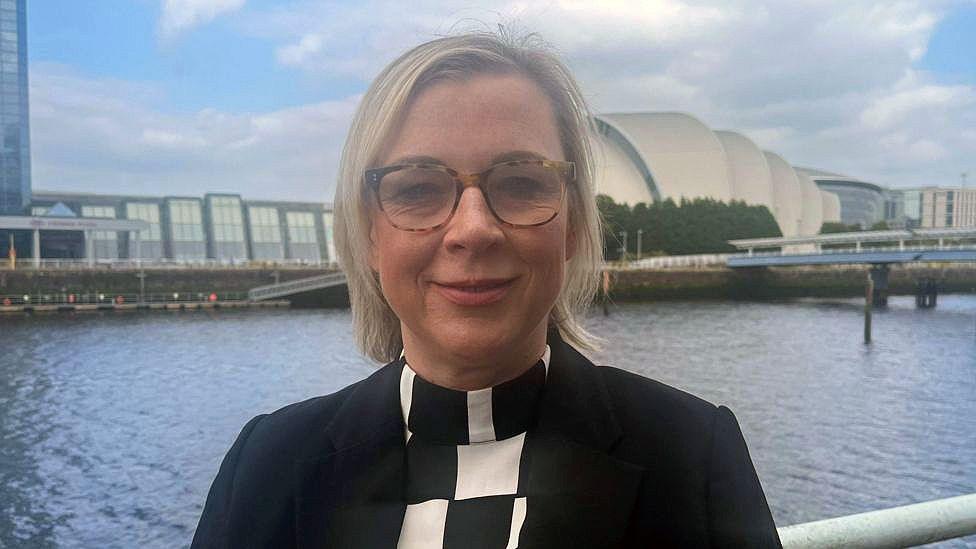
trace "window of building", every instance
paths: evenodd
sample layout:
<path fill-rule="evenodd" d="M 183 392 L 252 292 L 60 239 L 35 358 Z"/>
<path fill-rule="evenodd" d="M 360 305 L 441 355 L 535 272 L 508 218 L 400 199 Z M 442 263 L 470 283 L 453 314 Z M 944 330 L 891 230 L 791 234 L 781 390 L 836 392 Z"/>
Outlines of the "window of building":
<path fill-rule="evenodd" d="M 252 242 L 257 243 L 281 243 L 281 238 L 280 222 L 277 208 L 271 207 L 264 207 L 250 206 L 248 210 L 250 225 Z"/>
<path fill-rule="evenodd" d="M 336 255 L 334 241 L 334 231 L 333 226 L 334 222 L 333 213 L 329 212 L 324 212 L 322 215 L 322 219 L 327 253 L 329 261 L 336 261 Z"/>
<path fill-rule="evenodd" d="M 116 212 L 114 207 L 110 206 L 96 206 L 82 205 L 81 212 L 82 217 L 108 218 L 112 219 L 116 219 Z M 117 241 L 117 231 L 93 231 L 92 238 L 99 241 Z"/>
<path fill-rule="evenodd" d="M 310 212 L 286 212 L 286 220 L 288 227 L 288 233 L 290 242 L 295 243 L 318 243 L 315 227 L 315 221 L 314 214 Z"/>
<path fill-rule="evenodd" d="M 200 242 L 204 240 L 201 208 L 199 202 L 195 200 L 174 199 L 167 201 L 170 217 L 170 225 L 172 240 L 178 242 Z"/>
<path fill-rule="evenodd" d="M 236 197 L 224 197 L 216 196 L 210 198 L 212 227 L 215 242 L 244 242 L 244 231 L 240 200 Z"/>
<path fill-rule="evenodd" d="M 132 220 L 141 220 L 149 223 L 149 228 L 145 230 L 140 231 L 139 235 L 142 241 L 161 241 L 161 232 L 159 210 L 158 204 L 152 203 L 139 203 L 131 202 L 126 204 L 126 218 Z"/>
<path fill-rule="evenodd" d="M 50 208 L 45 206 L 35 206 L 31 208 L 31 216 L 42 216 L 46 215 Z"/>

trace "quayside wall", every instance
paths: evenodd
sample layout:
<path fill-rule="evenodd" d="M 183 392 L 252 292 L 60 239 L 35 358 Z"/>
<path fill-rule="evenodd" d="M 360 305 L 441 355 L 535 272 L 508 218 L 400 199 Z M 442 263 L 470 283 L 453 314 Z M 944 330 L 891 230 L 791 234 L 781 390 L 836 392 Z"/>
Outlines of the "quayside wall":
<path fill-rule="evenodd" d="M 759 300 L 805 297 L 851 297 L 864 296 L 867 266 L 817 267 L 731 268 L 722 267 L 683 269 L 610 269 L 610 298 L 616 301 L 636 301 L 682 299 Z M 72 294 L 138 295 L 140 291 L 139 269 L 28 269 L 0 270 L 0 296 L 61 296 Z M 245 299 L 248 289 L 276 282 L 275 269 L 265 268 L 203 269 L 145 269 L 145 294 L 218 294 L 220 299 Z M 889 276 L 889 294 L 913 295 L 919 280 L 935 280 L 941 293 L 976 293 L 976 264 L 929 264 L 931 265 L 892 266 Z M 348 307 L 348 295 L 343 286 L 288 297 L 294 307 Z M 282 282 L 325 274 L 335 271 L 309 267 L 277 270 L 277 281 Z"/>
<path fill-rule="evenodd" d="M 809 297 L 857 297 L 865 295 L 867 266 L 783 267 L 732 269 L 723 267 L 688 269 L 631 270 L 627 269 L 611 270 L 610 298 L 616 301 L 638 301 L 680 299 L 764 300 Z M 941 293 L 976 293 L 976 264 L 914 264 L 909 266 L 892 265 L 889 274 L 889 295 L 914 295 L 919 280 L 935 280 Z"/>

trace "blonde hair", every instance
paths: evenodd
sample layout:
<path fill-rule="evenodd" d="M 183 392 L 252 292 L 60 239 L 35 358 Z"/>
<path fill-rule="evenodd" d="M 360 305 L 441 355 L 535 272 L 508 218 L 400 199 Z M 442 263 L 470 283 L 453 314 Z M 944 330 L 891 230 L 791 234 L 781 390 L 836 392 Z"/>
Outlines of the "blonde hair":
<path fill-rule="evenodd" d="M 518 74 L 532 81 L 541 88 L 552 103 L 565 156 L 576 164 L 576 181 L 569 185 L 569 230 L 574 231 L 576 243 L 575 253 L 568 263 L 563 285 L 549 316 L 550 329 L 556 328 L 564 340 L 581 348 L 594 349 L 596 340 L 582 327 L 581 318 L 596 293 L 602 258 L 602 234 L 593 189 L 593 169 L 589 141 L 590 115 L 578 86 L 567 68 L 553 55 L 536 35 L 514 38 L 503 31 L 498 34 L 478 32 L 436 39 L 413 48 L 388 65 L 375 79 L 363 97 L 354 118 L 341 156 L 335 202 L 335 237 L 338 259 L 347 276 L 356 340 L 364 354 L 380 362 L 389 362 L 399 356 L 402 346 L 400 321 L 383 296 L 377 275 L 369 266 L 371 215 L 363 171 L 373 167 L 413 98 L 428 85 L 441 80 L 462 80 L 480 74 Z"/>

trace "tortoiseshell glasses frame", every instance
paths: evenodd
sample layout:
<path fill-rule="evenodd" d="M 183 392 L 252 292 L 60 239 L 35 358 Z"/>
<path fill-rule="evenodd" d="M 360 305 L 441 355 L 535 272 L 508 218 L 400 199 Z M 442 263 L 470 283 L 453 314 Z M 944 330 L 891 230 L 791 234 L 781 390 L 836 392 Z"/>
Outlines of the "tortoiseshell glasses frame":
<path fill-rule="evenodd" d="M 568 183 L 575 181 L 575 166 L 574 162 L 543 159 L 522 159 L 497 163 L 479 173 L 463 174 L 442 164 L 430 163 L 403 163 L 366 170 L 364 175 L 366 184 L 373 192 L 378 207 L 394 227 L 406 231 L 419 232 L 435 230 L 447 224 L 457 210 L 463 191 L 472 186 L 480 189 L 493 216 L 503 225 L 516 228 L 541 226 L 553 220 L 560 211 Z"/>

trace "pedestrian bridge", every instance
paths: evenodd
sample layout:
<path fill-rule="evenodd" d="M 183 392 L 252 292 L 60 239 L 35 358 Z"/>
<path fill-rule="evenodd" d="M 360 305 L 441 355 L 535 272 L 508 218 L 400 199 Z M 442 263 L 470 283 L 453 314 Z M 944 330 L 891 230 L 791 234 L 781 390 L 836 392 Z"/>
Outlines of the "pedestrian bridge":
<path fill-rule="evenodd" d="M 734 246 L 747 252 L 727 256 L 726 263 L 731 268 L 805 265 L 882 264 L 920 262 L 976 262 L 976 228 L 961 228 L 957 229 L 916 229 L 839 233 L 800 237 L 745 239 L 728 241 Z"/>
<path fill-rule="evenodd" d="M 253 288 L 248 293 L 248 300 L 253 301 L 259 301 L 273 299 L 278 299 L 293 295 L 332 287 L 345 285 L 347 281 L 344 273 L 340 271 L 319 276 L 309 277 Z"/>

